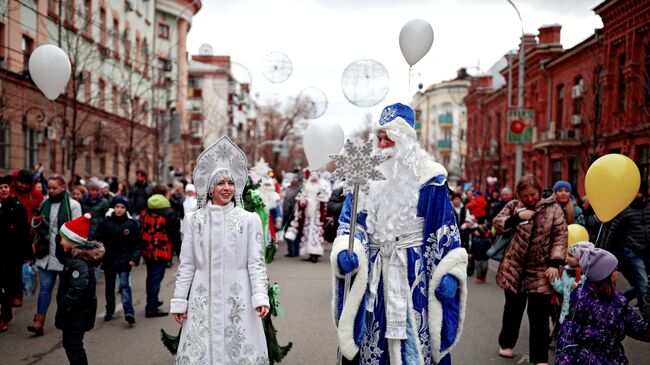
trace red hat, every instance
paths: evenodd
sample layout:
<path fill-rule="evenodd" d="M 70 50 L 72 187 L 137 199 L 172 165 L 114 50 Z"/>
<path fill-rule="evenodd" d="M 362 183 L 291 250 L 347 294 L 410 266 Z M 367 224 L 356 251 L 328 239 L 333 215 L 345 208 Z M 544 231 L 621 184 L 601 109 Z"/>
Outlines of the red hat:
<path fill-rule="evenodd" d="M 89 233 L 91 217 L 91 213 L 86 213 L 81 216 L 68 222 L 64 223 L 59 231 L 60 235 L 65 238 L 69 241 L 77 245 L 83 245 L 87 243 Z"/>

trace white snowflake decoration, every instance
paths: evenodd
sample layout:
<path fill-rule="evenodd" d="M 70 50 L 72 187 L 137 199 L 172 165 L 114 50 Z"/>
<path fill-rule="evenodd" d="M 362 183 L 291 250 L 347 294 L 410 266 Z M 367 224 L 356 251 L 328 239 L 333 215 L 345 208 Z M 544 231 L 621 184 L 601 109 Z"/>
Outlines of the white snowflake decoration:
<path fill-rule="evenodd" d="M 344 189 L 347 192 L 352 192 L 354 188 L 354 184 L 357 183 L 362 192 L 367 193 L 369 188 L 369 182 L 374 181 L 385 180 L 385 176 L 376 168 L 386 160 L 387 156 L 381 155 L 372 155 L 373 145 L 372 139 L 360 146 L 356 145 L 347 139 L 344 148 L 343 153 L 339 155 L 331 155 L 330 158 L 336 162 L 336 169 L 332 175 L 333 179 L 345 182 Z"/>

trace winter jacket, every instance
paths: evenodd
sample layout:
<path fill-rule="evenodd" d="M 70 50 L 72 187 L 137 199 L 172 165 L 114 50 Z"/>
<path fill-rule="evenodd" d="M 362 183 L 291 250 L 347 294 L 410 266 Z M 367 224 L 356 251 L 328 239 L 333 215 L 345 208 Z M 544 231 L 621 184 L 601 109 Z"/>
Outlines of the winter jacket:
<path fill-rule="evenodd" d="M 94 239 L 103 243 L 105 247 L 105 253 L 102 264 L 102 269 L 122 272 L 131 270 L 130 261 L 134 261 L 137 265 L 140 261 L 141 255 L 140 228 L 138 223 L 133 219 L 128 218 L 126 214 L 121 217 L 116 217 L 114 212 L 99 225 Z"/>
<path fill-rule="evenodd" d="M 141 214 L 140 225 L 140 234 L 142 253 L 145 259 L 152 260 L 161 260 L 170 261 L 174 250 L 180 251 L 180 221 L 176 213 L 171 207 L 170 201 L 160 194 L 154 194 L 147 200 L 148 208 Z"/>
<path fill-rule="evenodd" d="M 498 286 L 513 293 L 522 292 L 546 294 L 552 294 L 552 288 L 544 273 L 550 267 L 558 268 L 564 264 L 567 250 L 568 236 L 567 226 L 562 210 L 552 197 L 539 200 L 534 209 L 535 215 L 531 222 L 520 224 L 516 211 L 525 208 L 524 204 L 516 200 L 509 202 L 493 221 L 497 234 L 513 234 L 512 239 L 505 250 L 503 259 L 500 263 L 496 279 Z"/>
<path fill-rule="evenodd" d="M 338 188 L 333 191 L 327 204 L 327 215 L 333 218 L 333 220 L 325 226 L 325 239 L 331 243 L 336 238 L 336 234 L 339 226 L 339 217 L 341 213 L 345 200 L 345 194 L 343 194 L 343 188 Z"/>
<path fill-rule="evenodd" d="M 486 199 L 484 195 L 478 195 L 473 198 L 470 202 L 465 205 L 465 207 L 476 219 L 485 218 L 487 214 L 486 209 L 488 204 Z"/>
<path fill-rule="evenodd" d="M 18 199 L 14 197 L 10 197 L 0 202 L 0 269 L 10 267 L 22 266 L 23 262 L 31 257 L 31 241 L 27 219 L 27 214 L 24 208 Z"/>
<path fill-rule="evenodd" d="M 39 214 L 40 206 L 44 199 L 42 193 L 33 188 L 26 192 L 22 192 L 16 188 L 15 183 L 11 187 L 11 195 L 15 196 L 19 200 L 23 206 L 27 214 L 27 223 L 30 224 L 33 218 Z"/>
<path fill-rule="evenodd" d="M 471 247 L 470 252 L 475 260 L 488 260 L 487 252 L 492 245 L 492 241 L 490 237 L 486 233 L 487 227 L 475 229 L 471 234 Z"/>
<path fill-rule="evenodd" d="M 561 278 L 557 278 L 551 283 L 555 291 L 562 296 L 563 300 L 559 319 L 559 323 L 563 323 L 565 317 L 569 311 L 570 297 L 575 285 L 577 285 L 576 279 L 576 275 L 579 274 L 580 268 L 572 268 L 566 264 L 562 273 Z M 582 280 L 584 281 L 584 275 Z"/>
<path fill-rule="evenodd" d="M 296 198 L 300 191 L 299 189 L 288 189 L 283 200 L 282 206 L 283 218 L 283 227 L 288 228 L 290 223 L 293 219 L 294 210 L 296 202 Z"/>
<path fill-rule="evenodd" d="M 610 300 L 600 297 L 595 289 L 586 284 L 571 293 L 571 304 L 569 312 L 562 326 L 556 342 L 556 365 L 573 364 L 627 364 L 623 346 L 621 342 L 628 336 L 641 341 L 650 341 L 650 334 L 648 330 L 648 325 L 627 302 L 622 293 L 617 291 L 614 299 Z"/>
<path fill-rule="evenodd" d="M 101 243 L 92 241 L 85 245 L 75 247 L 67 257 L 59 259 L 65 261 L 64 267 L 60 280 L 57 296 L 58 307 L 56 312 L 55 323 L 56 328 L 63 330 L 69 330 L 88 331 L 94 327 L 97 308 L 96 285 L 95 269 L 104 255 L 104 248 Z"/>
<path fill-rule="evenodd" d="M 105 215 L 109 208 L 109 204 L 107 200 L 102 196 L 93 199 L 88 195 L 81 200 L 82 213 L 91 213 L 92 216 L 90 224 L 89 237 L 94 237 L 96 229 L 104 219 Z"/>
<path fill-rule="evenodd" d="M 137 182 L 131 186 L 128 193 L 128 197 L 131 203 L 131 214 L 137 216 L 141 214 L 147 207 L 147 202 L 152 193 L 153 187 L 152 182 L 147 182 L 143 184 L 139 184 Z"/>
<path fill-rule="evenodd" d="M 612 252 L 617 252 L 622 251 L 621 246 L 629 249 L 642 258 L 646 258 L 650 257 L 650 202 L 635 201 L 619 214 L 610 224 L 608 238 L 603 247 Z"/>

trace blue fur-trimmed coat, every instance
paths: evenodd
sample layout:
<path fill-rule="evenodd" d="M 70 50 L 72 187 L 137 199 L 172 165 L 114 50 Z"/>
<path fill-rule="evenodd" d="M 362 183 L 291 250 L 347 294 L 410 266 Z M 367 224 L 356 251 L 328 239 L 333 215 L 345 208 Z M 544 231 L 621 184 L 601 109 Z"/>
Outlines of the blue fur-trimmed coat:
<path fill-rule="evenodd" d="M 358 212 L 354 251 L 359 259 L 359 269 L 353 272 L 352 286 L 343 306 L 344 276 L 340 271 L 337 262 L 338 254 L 348 247 L 352 198 L 348 195 L 339 219 L 340 225 L 331 256 L 333 275 L 333 295 L 332 310 L 337 328 L 340 351 L 346 359 L 352 359 L 359 353 L 359 364 L 402 364 L 406 365 L 451 364 L 449 352 L 457 344 L 462 330 L 467 293 L 466 286 L 467 253 L 461 246 L 460 238 L 448 192 L 444 167 L 427 160 L 420 169 L 421 183 L 418 207 L 418 217 L 425 219 L 421 246 L 405 248 L 407 261 L 407 275 L 409 294 L 407 300 L 407 340 L 389 340 L 385 338 L 386 328 L 384 286 L 384 268 L 382 271 L 373 312 L 366 311 L 370 270 L 381 249 L 369 247 L 373 238 L 366 235 L 366 211 Z M 436 298 L 435 291 L 446 274 L 452 275 L 459 284 L 454 300 L 442 303 Z"/>

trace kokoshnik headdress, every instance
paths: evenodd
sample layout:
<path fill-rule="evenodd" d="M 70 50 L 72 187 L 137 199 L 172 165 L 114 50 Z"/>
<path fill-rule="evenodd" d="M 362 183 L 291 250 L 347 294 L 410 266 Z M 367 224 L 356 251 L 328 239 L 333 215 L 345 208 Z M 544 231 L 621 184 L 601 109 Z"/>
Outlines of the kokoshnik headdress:
<path fill-rule="evenodd" d="M 236 201 L 239 205 L 243 205 L 242 195 L 244 187 L 246 183 L 248 169 L 246 156 L 242 150 L 232 141 L 227 136 L 222 136 L 219 140 L 202 152 L 197 159 L 196 167 L 193 172 L 193 181 L 198 193 L 197 199 L 199 207 L 204 207 L 207 203 L 209 194 L 220 178 L 227 177 L 233 180 L 235 184 L 235 197 Z"/>

